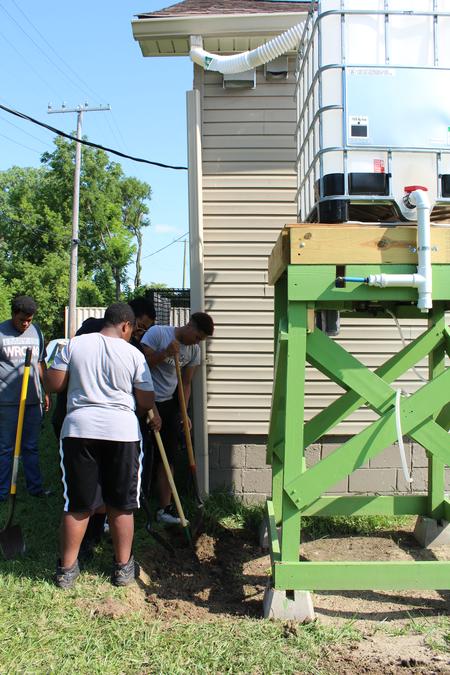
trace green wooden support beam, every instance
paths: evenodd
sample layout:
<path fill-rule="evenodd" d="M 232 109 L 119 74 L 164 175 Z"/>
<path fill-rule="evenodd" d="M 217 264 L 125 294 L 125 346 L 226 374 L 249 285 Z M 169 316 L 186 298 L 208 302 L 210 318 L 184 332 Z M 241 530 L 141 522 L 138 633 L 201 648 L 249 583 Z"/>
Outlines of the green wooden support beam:
<path fill-rule="evenodd" d="M 362 515 L 395 516 L 414 515 L 428 515 L 428 497 L 423 495 L 391 495 L 387 496 L 366 495 L 362 496 L 321 496 L 314 502 L 301 510 L 302 516 L 339 516 Z"/>
<path fill-rule="evenodd" d="M 320 330 L 316 330 L 307 337 L 307 359 L 313 366 L 344 388 L 351 390 L 367 401 L 381 413 L 392 407 L 395 397 L 395 391 L 388 386 L 380 377 L 371 371 L 357 359 L 337 343 Z"/>
<path fill-rule="evenodd" d="M 450 561 L 391 561 L 377 562 L 355 561 L 311 562 L 284 563 L 275 561 L 273 568 L 274 585 L 276 589 L 285 590 L 309 590 L 313 591 L 326 590 L 375 590 L 436 589 L 448 589 L 450 584 Z"/>
<path fill-rule="evenodd" d="M 306 340 L 308 324 L 307 315 L 307 306 L 303 303 L 294 303 L 288 302 L 288 329 L 286 387 L 285 391 L 286 399 L 286 410 L 284 422 L 285 429 L 284 466 L 284 478 L 282 508 L 282 516 L 283 528 L 281 542 L 281 552 L 283 560 L 298 560 L 298 544 L 300 537 L 300 514 L 294 503 L 288 497 L 285 488 L 286 482 L 290 477 L 300 475 L 304 470 L 303 453 L 304 399 L 306 353 Z"/>
<path fill-rule="evenodd" d="M 288 300 L 301 302 L 314 301 L 329 302 L 336 308 L 340 303 L 367 302 L 417 303 L 418 297 L 417 289 L 405 287 L 371 287 L 364 283 L 358 284 L 349 283 L 344 287 L 337 288 L 335 284 L 336 276 L 336 265 L 288 265 Z M 387 265 L 346 265 L 346 276 L 365 277 L 372 274 L 388 273 L 397 274 L 412 274 L 417 272 L 417 266 L 404 264 L 392 264 Z M 448 281 L 448 265 L 433 264 L 433 301 L 448 301 L 449 292 Z"/>
<path fill-rule="evenodd" d="M 334 484 L 354 471 L 394 442 L 397 437 L 395 421 L 395 412 L 392 408 L 378 420 L 372 423 L 356 436 L 351 438 L 331 454 L 299 476 L 292 479 L 286 486 L 287 493 L 299 509 L 309 504 Z M 447 399 L 450 388 L 450 369 L 449 369 L 407 398 L 402 397 L 400 408 L 403 432 L 416 438 L 415 434 L 433 414 L 437 407 L 439 410 Z M 432 431 L 428 431 L 428 438 L 432 434 L 439 443 L 439 448 L 432 448 L 436 455 L 446 456 L 448 445 L 444 447 L 438 430 L 443 431 L 435 422 L 426 422 L 432 427 Z M 447 434 L 447 445 L 450 440 Z"/>
<path fill-rule="evenodd" d="M 282 320 L 280 323 L 280 330 L 278 336 L 274 367 L 274 376 L 272 400 L 268 440 L 266 452 L 266 463 L 271 464 L 275 439 L 279 439 L 284 436 L 284 424 L 283 419 L 285 412 L 285 397 L 284 393 L 286 374 L 287 348 L 287 333 L 281 329 Z"/>
<path fill-rule="evenodd" d="M 439 329 L 433 326 L 378 368 L 373 372 L 388 384 L 395 380 L 429 354 L 431 350 L 441 343 L 443 338 L 442 333 Z M 352 391 L 348 391 L 305 424 L 305 448 L 326 433 L 366 402 L 363 397 Z"/>
<path fill-rule="evenodd" d="M 273 502 L 270 500 L 266 500 L 266 508 L 268 532 L 269 547 L 272 564 L 277 561 L 281 560 L 281 552 L 279 540 L 278 535 L 277 526 Z"/>

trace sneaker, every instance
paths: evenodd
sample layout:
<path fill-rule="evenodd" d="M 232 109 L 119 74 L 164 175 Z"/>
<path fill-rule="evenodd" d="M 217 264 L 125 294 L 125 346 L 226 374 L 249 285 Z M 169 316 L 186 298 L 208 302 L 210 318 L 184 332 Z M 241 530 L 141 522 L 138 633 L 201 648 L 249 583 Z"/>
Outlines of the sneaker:
<path fill-rule="evenodd" d="M 172 525 L 179 525 L 181 521 L 180 520 L 173 504 L 171 504 L 163 508 L 159 509 L 156 514 L 156 522 Z"/>
<path fill-rule="evenodd" d="M 80 570 L 77 559 L 71 568 L 66 568 L 62 567 L 60 559 L 58 559 L 56 571 L 54 578 L 54 582 L 57 587 L 64 589 L 68 589 L 72 588 L 76 580 L 80 573 Z"/>
<path fill-rule="evenodd" d="M 139 564 L 134 559 L 133 555 L 131 555 L 129 561 L 125 564 L 119 564 L 114 561 L 113 573 L 112 571 L 111 581 L 113 585 L 121 587 L 126 586 L 133 582 L 137 578 L 139 577 L 140 571 Z"/>

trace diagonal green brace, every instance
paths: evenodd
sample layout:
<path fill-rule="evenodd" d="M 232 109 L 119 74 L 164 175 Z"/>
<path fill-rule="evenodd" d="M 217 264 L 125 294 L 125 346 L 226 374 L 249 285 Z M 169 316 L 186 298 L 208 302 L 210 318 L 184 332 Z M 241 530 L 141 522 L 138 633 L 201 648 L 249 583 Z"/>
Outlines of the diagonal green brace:
<path fill-rule="evenodd" d="M 397 437 L 395 421 L 395 412 L 392 408 L 378 420 L 374 422 L 356 436 L 349 440 L 331 454 L 286 485 L 286 492 L 299 510 L 310 504 L 334 484 L 348 475 L 361 466 L 369 459 L 375 456 L 395 441 Z M 448 399 L 448 393 L 450 386 L 450 368 L 408 398 L 402 398 L 400 410 L 403 432 L 414 437 L 424 423 L 432 424 L 442 431 L 442 428 L 430 419 L 436 410 L 441 408 Z M 441 453 L 442 448 L 434 451 Z"/>
<path fill-rule="evenodd" d="M 387 384 L 391 383 L 425 357 L 443 341 L 442 331 L 435 326 L 426 331 L 413 342 L 408 345 L 376 370 L 375 374 Z M 305 424 L 305 435 L 304 442 L 307 447 L 338 424 L 365 403 L 366 399 L 354 391 L 348 391 Z M 307 345 L 309 351 L 312 335 L 309 335 Z M 371 401 L 367 401 L 370 406 Z"/>

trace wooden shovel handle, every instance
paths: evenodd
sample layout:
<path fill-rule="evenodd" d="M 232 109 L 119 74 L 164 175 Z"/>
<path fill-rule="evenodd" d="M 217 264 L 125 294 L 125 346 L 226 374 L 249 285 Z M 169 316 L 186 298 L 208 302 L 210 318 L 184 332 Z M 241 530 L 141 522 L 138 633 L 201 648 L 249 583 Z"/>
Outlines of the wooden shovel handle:
<path fill-rule="evenodd" d="M 178 382 L 178 393 L 185 437 L 189 464 L 191 472 L 196 472 L 196 462 L 192 444 L 192 440 L 189 425 L 186 402 L 184 393 L 181 369 L 178 354 L 174 354 L 174 358 Z"/>
<path fill-rule="evenodd" d="M 156 440 L 166 474 L 173 496 L 178 515 L 180 519 L 181 526 L 185 528 L 189 525 L 185 517 L 184 512 L 179 497 L 172 473 L 162 441 L 159 431 L 153 431 Z M 153 420 L 154 414 L 151 408 L 148 412 L 148 416 L 149 420 Z"/>

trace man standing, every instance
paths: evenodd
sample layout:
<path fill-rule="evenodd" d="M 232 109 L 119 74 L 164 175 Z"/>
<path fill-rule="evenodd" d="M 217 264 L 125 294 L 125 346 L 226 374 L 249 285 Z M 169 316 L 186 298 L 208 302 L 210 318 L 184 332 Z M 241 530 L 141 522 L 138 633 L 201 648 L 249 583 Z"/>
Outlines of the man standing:
<path fill-rule="evenodd" d="M 192 379 L 200 363 L 200 342 L 213 335 L 214 325 L 212 318 L 206 313 L 199 312 L 192 315 L 188 324 L 181 327 L 154 325 L 146 332 L 141 341 L 141 346 L 151 370 L 155 391 L 155 397 L 162 423 L 161 437 L 173 472 L 174 459 L 178 446 L 179 417 L 177 401 L 173 398 L 177 385 L 177 378 L 174 355 L 178 354 L 182 375 L 184 395 L 187 407 L 190 397 Z M 168 524 L 179 524 L 179 519 L 171 502 L 171 489 L 161 461 L 158 465 L 156 475 L 159 498 L 159 508 L 157 512 L 157 521 Z"/>
<path fill-rule="evenodd" d="M 38 325 L 32 323 L 37 307 L 36 302 L 29 296 L 18 296 L 12 300 L 11 306 L 12 314 L 11 319 L 0 323 L 0 501 L 5 501 L 9 493 L 20 396 L 26 349 L 32 347 L 32 358 L 24 421 L 21 453 L 28 493 L 38 497 L 46 496 L 51 493 L 43 488 L 38 455 L 38 442 L 42 417 L 42 409 L 41 384 L 43 380 L 45 351 L 43 335 Z M 46 395 L 44 409 L 48 411 L 49 399 Z"/>
<path fill-rule="evenodd" d="M 143 414 L 155 405 L 152 379 L 143 355 L 129 343 L 135 324 L 135 315 L 126 303 L 114 303 L 105 311 L 104 326 L 99 333 L 88 334 L 73 338 L 57 357 L 45 377 L 47 391 L 61 391 L 67 387 L 67 412 L 61 432 L 61 462 L 65 502 L 61 533 L 61 557 L 57 567 L 55 582 L 60 588 L 70 588 L 79 574 L 78 553 L 91 514 L 104 502 L 106 506 L 115 555 L 115 560 L 111 580 L 114 585 L 126 586 L 140 573 L 131 551 L 134 532 L 133 512 L 139 505 L 142 455 L 140 430 L 136 412 Z"/>

